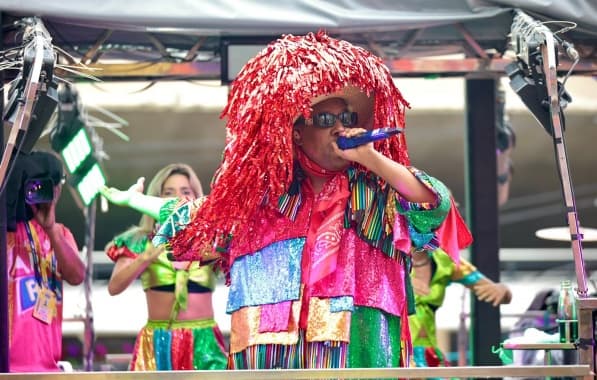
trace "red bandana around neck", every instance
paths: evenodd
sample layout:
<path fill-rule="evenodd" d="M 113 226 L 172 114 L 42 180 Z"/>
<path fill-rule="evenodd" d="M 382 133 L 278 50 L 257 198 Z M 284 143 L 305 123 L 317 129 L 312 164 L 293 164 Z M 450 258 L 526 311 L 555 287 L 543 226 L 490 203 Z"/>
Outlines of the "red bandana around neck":
<path fill-rule="evenodd" d="M 338 171 L 334 171 L 326 169 L 322 167 L 310 158 L 307 155 L 300 147 L 295 148 L 296 157 L 301 167 L 307 175 L 314 176 L 324 178 L 330 178 L 338 174 L 344 173 L 344 170 Z"/>
<path fill-rule="evenodd" d="M 348 177 L 345 171 L 331 171 L 321 167 L 307 156 L 299 147 L 296 151 L 297 159 L 302 168 L 308 176 L 315 176 L 322 177 L 327 179 L 320 193 L 316 195 L 312 218 L 307 238 L 305 254 L 309 255 L 311 259 L 311 268 L 308 280 L 308 286 L 313 284 L 335 271 L 336 267 L 343 227 L 343 219 L 346 206 L 350 193 L 348 183 Z"/>

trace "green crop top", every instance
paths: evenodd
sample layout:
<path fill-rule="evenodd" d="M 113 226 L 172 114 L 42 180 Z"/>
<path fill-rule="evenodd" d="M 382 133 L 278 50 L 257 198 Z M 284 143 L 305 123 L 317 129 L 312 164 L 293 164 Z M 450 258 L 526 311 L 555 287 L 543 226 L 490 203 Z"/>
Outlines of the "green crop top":
<path fill-rule="evenodd" d="M 215 289 L 215 276 L 211 265 L 200 266 L 198 262 L 191 262 L 187 269 L 176 269 L 171 261 L 167 257 L 167 252 L 159 256 L 156 260 L 149 265 L 141 275 L 142 286 L 144 290 L 161 287 L 165 285 L 187 285 L 189 281 L 195 283 L 212 291 Z"/>
<path fill-rule="evenodd" d="M 167 253 L 163 253 L 144 270 L 140 277 L 143 289 L 145 290 L 149 289 L 173 291 L 176 300 L 171 315 L 171 320 L 175 320 L 180 309 L 186 309 L 187 305 L 189 292 L 196 292 L 213 291 L 215 288 L 216 278 L 212 265 L 206 265 L 200 266 L 198 262 L 190 262 L 185 269 L 176 269 L 168 258 Z M 135 233 L 125 232 L 114 239 L 113 243 L 106 251 L 107 255 L 115 262 L 122 256 L 133 258 L 144 252 L 150 242 L 147 236 L 140 239 L 135 239 Z"/>

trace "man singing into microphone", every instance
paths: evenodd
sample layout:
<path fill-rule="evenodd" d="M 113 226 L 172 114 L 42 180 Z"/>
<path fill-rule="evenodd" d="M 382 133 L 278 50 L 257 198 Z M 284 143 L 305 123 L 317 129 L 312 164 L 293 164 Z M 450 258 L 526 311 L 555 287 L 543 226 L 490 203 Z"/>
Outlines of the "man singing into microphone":
<path fill-rule="evenodd" d="M 101 191 L 111 201 L 163 218 L 162 226 L 153 243 L 168 242 L 175 260 L 218 260 L 228 279 L 230 287 L 227 311 L 231 314 L 230 369 L 398 367 L 409 363 L 410 341 L 407 316 L 412 310 L 408 271 L 411 248 L 438 250 L 444 241 L 435 232 L 451 222 L 449 231 L 458 232 L 460 218 L 446 218 L 451 207 L 450 193 L 440 181 L 410 166 L 403 134 L 341 151 L 336 142 L 340 136 L 351 138 L 374 128 L 404 126 L 404 111 L 407 105 L 381 60 L 364 49 L 321 33 L 300 36 L 287 35 L 269 45 L 245 65 L 230 88 L 229 101 L 222 114 L 227 118 L 227 144 L 209 196 L 191 204 L 172 200 L 165 203 L 138 193 L 107 188 Z"/>

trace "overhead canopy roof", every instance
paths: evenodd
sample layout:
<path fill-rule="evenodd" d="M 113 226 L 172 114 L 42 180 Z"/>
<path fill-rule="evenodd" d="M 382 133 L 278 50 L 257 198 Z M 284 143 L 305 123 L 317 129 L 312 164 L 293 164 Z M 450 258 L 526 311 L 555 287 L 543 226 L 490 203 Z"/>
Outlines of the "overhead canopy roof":
<path fill-rule="evenodd" d="M 4 44 L 9 47 L 19 43 L 18 29 L 8 25 L 21 17 L 35 15 L 41 17 L 55 44 L 79 61 L 100 66 L 103 70 L 96 75 L 108 79 L 126 79 L 179 78 L 220 79 L 222 56 L 226 57 L 226 47 L 236 43 L 262 45 L 284 33 L 301 34 L 322 29 L 333 35 L 364 46 L 383 58 L 395 75 L 464 75 L 471 72 L 491 74 L 501 72 L 507 60 L 503 56 L 508 48 L 508 38 L 515 6 L 540 21 L 548 21 L 547 27 L 556 32 L 569 25 L 558 21 L 576 22 L 577 28 L 559 35 L 574 43 L 582 58 L 576 73 L 597 73 L 597 3 L 591 0 L 465 0 L 455 1 L 433 0 L 386 1 L 376 0 L 282 1 L 260 0 L 216 0 L 207 2 L 150 0 L 136 1 L 105 0 L 101 2 L 32 0 L 26 1 L 0 0 L 0 8 L 4 13 Z M 448 54 L 461 54 L 456 58 L 429 59 Z M 115 64 L 113 59 L 127 59 L 129 64 Z"/>

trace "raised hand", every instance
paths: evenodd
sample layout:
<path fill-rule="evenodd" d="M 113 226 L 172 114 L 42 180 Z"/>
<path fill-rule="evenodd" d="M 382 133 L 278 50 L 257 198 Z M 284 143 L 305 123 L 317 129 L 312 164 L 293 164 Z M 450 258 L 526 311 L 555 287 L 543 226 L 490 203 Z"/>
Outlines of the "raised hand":
<path fill-rule="evenodd" d="M 143 253 L 143 255 L 148 262 L 152 262 L 159 256 L 166 251 L 166 249 L 165 245 L 162 245 L 157 247 L 152 244 L 148 246 L 148 247 Z"/>
<path fill-rule="evenodd" d="M 503 284 L 491 282 L 487 282 L 480 282 L 474 285 L 472 289 L 478 299 L 482 301 L 490 303 L 494 306 L 509 303 L 511 299 L 511 293 L 508 287 Z"/>
<path fill-rule="evenodd" d="M 363 165 L 366 163 L 362 162 L 368 157 L 365 156 L 375 153 L 373 142 L 372 142 L 350 149 L 343 150 L 338 147 L 336 143 L 333 144 L 333 148 L 336 154 L 346 160 L 355 162 L 359 163 Z M 350 138 L 367 132 L 367 130 L 360 128 L 350 128 L 346 129 L 342 132 L 342 136 Z"/>
<path fill-rule="evenodd" d="M 105 186 L 100 189 L 100 193 L 109 201 L 114 204 L 121 206 L 129 206 L 131 199 L 134 195 L 139 193 L 143 193 L 145 177 L 141 177 L 137 179 L 136 183 L 129 187 L 129 189 L 125 191 L 117 189 L 113 187 L 109 187 Z"/>
<path fill-rule="evenodd" d="M 43 229 L 47 231 L 47 230 L 52 229 L 56 222 L 55 215 L 55 210 L 57 201 L 60 196 L 60 188 L 56 185 L 53 190 L 54 195 L 51 202 L 38 204 L 32 204 L 31 208 L 33 211 L 35 219 Z"/>

